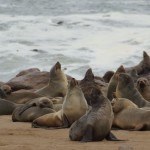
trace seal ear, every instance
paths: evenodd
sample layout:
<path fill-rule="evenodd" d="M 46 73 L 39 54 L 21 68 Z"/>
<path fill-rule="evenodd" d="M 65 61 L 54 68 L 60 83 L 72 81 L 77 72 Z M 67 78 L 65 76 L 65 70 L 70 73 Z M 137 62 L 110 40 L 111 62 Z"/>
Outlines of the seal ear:
<path fill-rule="evenodd" d="M 143 52 L 143 60 L 146 61 L 150 59 L 149 55 L 144 51 Z"/>
<path fill-rule="evenodd" d="M 94 80 L 94 75 L 91 68 L 89 68 L 86 73 L 84 79 L 89 80 L 89 81 Z"/>
<path fill-rule="evenodd" d="M 125 73 L 126 72 L 124 66 L 122 64 L 116 71 L 116 73 Z"/>
<path fill-rule="evenodd" d="M 58 61 L 55 65 L 55 70 L 60 69 L 61 69 L 61 65 Z"/>

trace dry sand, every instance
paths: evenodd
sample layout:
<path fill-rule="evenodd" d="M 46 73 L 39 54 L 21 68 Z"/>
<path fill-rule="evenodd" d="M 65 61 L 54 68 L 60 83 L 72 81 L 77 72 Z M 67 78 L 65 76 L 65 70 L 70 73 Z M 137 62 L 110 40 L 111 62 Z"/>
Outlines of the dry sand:
<path fill-rule="evenodd" d="M 125 131 L 121 130 L 112 132 L 120 139 L 125 139 L 128 141 L 114 142 L 109 141 L 93 142 L 85 143 L 73 141 L 70 141 L 68 135 L 68 129 L 47 130 L 38 128 L 31 128 L 31 123 L 25 123 L 15 122 L 15 123 L 11 121 L 11 116 L 0 116 L 0 150 L 77 150 L 110 150 L 149 150 L 150 148 L 150 131 Z"/>

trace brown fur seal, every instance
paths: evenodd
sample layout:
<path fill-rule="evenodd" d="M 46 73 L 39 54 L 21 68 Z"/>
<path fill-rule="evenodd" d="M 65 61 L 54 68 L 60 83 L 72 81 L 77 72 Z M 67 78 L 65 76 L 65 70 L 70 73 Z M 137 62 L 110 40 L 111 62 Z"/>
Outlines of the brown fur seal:
<path fill-rule="evenodd" d="M 149 109 L 138 108 L 138 106 L 129 100 L 124 98 L 114 98 L 111 103 L 112 103 L 113 113 L 114 111 L 114 117 L 113 126 L 118 127 L 122 129 L 135 130 L 150 130 L 150 109 L 148 110 Z"/>
<path fill-rule="evenodd" d="M 15 109 L 16 108 L 22 105 L 16 104 L 14 103 L 4 99 L 0 99 L 0 115 L 11 115 Z"/>
<path fill-rule="evenodd" d="M 81 141 L 85 142 L 96 141 L 100 141 L 104 139 L 111 140 L 117 140 L 117 138 L 110 132 L 114 116 L 113 113 L 110 101 L 102 95 L 102 93 L 98 90 L 100 89 L 93 88 L 91 94 L 91 104 L 92 108 L 84 115 L 81 118 L 74 122 L 70 128 L 69 132 L 69 136 L 72 141 Z"/>
<path fill-rule="evenodd" d="M 11 87 L 8 85 L 4 84 L 0 86 L 0 98 L 1 98 L 5 99 L 7 96 L 8 95 L 12 94 L 11 93 Z"/>
<path fill-rule="evenodd" d="M 109 85 L 108 83 L 107 97 L 110 101 L 113 99 L 112 95 L 116 90 L 117 85 L 118 81 L 118 75 L 121 73 L 125 73 L 125 70 L 123 66 L 121 65 L 116 71 L 110 80 Z"/>
<path fill-rule="evenodd" d="M 136 70 L 138 75 L 150 73 L 150 58 L 148 54 L 144 51 L 143 54 L 143 60 L 137 65 L 133 67 L 127 68 L 126 69 L 127 72 L 129 72 L 134 69 Z"/>
<path fill-rule="evenodd" d="M 78 119 L 83 115 L 85 114 L 87 109 L 88 109 L 88 106 L 83 93 L 79 86 L 77 81 L 73 78 L 72 79 L 69 85 L 67 94 L 63 103 L 62 109 L 59 111 L 58 112 L 45 115 L 34 120 L 32 124 L 33 127 L 40 127 L 44 128 L 53 127 L 69 127 L 72 123 Z"/>
<path fill-rule="evenodd" d="M 106 83 L 109 83 L 110 80 L 114 74 L 114 71 L 108 71 L 104 74 L 103 78 Z"/>
<path fill-rule="evenodd" d="M 5 99 L 6 99 L 13 102 L 20 104 L 23 104 L 31 100 L 32 99 L 39 98 L 40 97 L 44 97 L 42 95 L 32 92 L 25 90 L 20 90 L 18 91 L 12 92 L 11 94 L 7 95 Z"/>
<path fill-rule="evenodd" d="M 139 106 L 137 107 L 148 107 L 150 106 L 150 102 L 146 101 L 139 92 L 136 88 L 134 84 L 133 80 L 129 75 L 125 73 L 121 73 L 119 76 L 118 80 L 118 84 L 116 90 L 116 96 L 119 98 L 126 98 L 130 100 L 137 105 Z"/>
<path fill-rule="evenodd" d="M 61 69 L 61 64 L 58 62 L 51 68 L 50 73 L 50 79 L 48 85 L 37 91 L 35 92 L 37 93 L 44 96 L 49 97 L 55 97 L 59 96 L 64 97 L 66 95 L 68 82 L 67 79 L 66 75 L 64 73 Z"/>
<path fill-rule="evenodd" d="M 146 100 L 150 102 L 150 81 L 147 81 L 149 80 L 143 77 L 142 77 L 138 79 L 137 82 L 137 88 L 140 93 Z"/>
<path fill-rule="evenodd" d="M 46 114 L 55 112 L 55 110 L 53 110 L 53 104 L 49 99 L 45 97 L 40 97 L 42 98 L 37 98 L 28 102 L 25 104 L 21 106 L 16 108 L 13 113 L 12 116 L 12 120 L 16 122 L 16 121 L 23 122 L 31 122 L 35 119 Z"/>
<path fill-rule="evenodd" d="M 95 87 L 99 88 L 100 91 L 101 88 L 100 83 L 99 85 L 96 81 L 95 83 L 94 76 L 94 75 L 91 68 L 89 68 L 86 73 L 84 78 L 80 81 L 80 86 L 84 94 L 85 98 L 87 101 L 88 105 L 91 105 L 90 93 L 94 86 Z"/>

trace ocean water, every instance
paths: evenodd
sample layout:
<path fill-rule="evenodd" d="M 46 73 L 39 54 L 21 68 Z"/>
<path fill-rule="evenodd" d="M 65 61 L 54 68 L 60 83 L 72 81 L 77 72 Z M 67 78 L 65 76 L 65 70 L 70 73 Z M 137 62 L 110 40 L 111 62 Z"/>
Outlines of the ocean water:
<path fill-rule="evenodd" d="M 62 68 L 67 68 L 66 73 L 78 79 L 82 79 L 87 69 L 92 68 L 95 75 L 101 76 L 108 70 L 115 70 L 122 64 L 126 67 L 135 65 L 141 60 L 143 51 L 145 51 L 150 55 L 150 0 L 91 0 L 93 1 L 85 0 L 0 0 L 0 81 L 7 81 L 15 75 L 21 70 L 36 67 L 42 70 L 49 71 L 52 65 L 53 65 L 58 61 L 62 64 Z"/>

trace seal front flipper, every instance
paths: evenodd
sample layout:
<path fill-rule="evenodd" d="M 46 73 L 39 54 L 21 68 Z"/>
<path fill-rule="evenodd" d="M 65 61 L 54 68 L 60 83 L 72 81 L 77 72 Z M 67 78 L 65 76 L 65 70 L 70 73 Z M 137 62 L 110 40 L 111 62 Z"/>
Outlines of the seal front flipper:
<path fill-rule="evenodd" d="M 25 104 L 20 110 L 19 115 L 20 115 L 25 111 L 31 107 L 36 106 L 36 103 L 31 103 L 33 104 L 26 104 L 28 105 Z"/>
<path fill-rule="evenodd" d="M 117 139 L 117 138 L 114 134 L 110 132 L 105 138 L 106 140 L 111 141 L 126 141 L 124 140 Z"/>
<path fill-rule="evenodd" d="M 81 141 L 82 142 L 89 142 L 93 141 L 93 127 L 90 125 L 88 125 L 86 129 L 85 133 Z"/>

